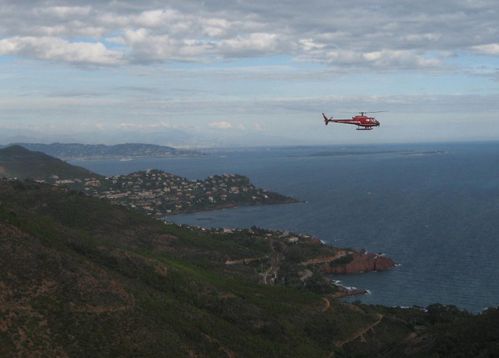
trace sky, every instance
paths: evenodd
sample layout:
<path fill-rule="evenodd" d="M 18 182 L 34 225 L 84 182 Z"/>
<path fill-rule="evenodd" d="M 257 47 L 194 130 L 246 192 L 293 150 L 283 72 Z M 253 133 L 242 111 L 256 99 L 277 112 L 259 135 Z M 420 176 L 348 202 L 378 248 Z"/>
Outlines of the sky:
<path fill-rule="evenodd" d="M 386 143 L 495 140 L 499 133 L 499 2 L 486 0 L 280 0 L 225 1 L 91 0 L 40 1 L 34 0 L 0 0 L 0 143 L 26 141 L 104 143 L 143 142 L 188 147 Z M 323 125 L 321 112 L 347 119 L 359 111 L 387 111 L 375 115 L 382 125 L 372 131 L 358 131 L 347 125 Z"/>

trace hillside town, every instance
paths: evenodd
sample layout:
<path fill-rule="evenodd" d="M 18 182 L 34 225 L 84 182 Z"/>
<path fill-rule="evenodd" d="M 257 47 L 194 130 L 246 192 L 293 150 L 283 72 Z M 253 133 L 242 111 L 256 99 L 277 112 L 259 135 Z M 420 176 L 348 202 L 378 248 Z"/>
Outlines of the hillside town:
<path fill-rule="evenodd" d="M 154 217 L 163 218 L 169 215 L 192 212 L 225 208 L 247 205 L 257 205 L 290 203 L 297 202 L 292 198 L 288 197 L 256 187 L 244 176 L 233 174 L 215 175 L 202 180 L 192 180 L 172 174 L 158 170 L 146 170 L 125 175 L 100 178 L 70 179 L 63 179 L 53 178 L 55 185 L 68 187 L 80 190 L 91 196 L 107 199 L 114 203 L 141 210 Z"/>

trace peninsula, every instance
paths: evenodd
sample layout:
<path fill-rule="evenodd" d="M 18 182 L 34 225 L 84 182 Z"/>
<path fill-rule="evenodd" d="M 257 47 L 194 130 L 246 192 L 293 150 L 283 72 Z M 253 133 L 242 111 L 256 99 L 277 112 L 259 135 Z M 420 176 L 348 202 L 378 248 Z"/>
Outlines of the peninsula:
<path fill-rule="evenodd" d="M 213 175 L 203 180 L 192 180 L 159 170 L 147 170 L 124 175 L 85 181 L 81 182 L 56 181 L 56 185 L 67 184 L 74 188 L 79 188 L 89 195 L 107 199 L 114 203 L 133 208 L 137 208 L 154 217 L 161 218 L 169 215 L 252 205 L 264 205 L 296 203 L 297 200 L 280 194 L 255 187 L 247 177 L 234 174 Z"/>
<path fill-rule="evenodd" d="M 215 175 L 202 180 L 192 180 L 158 170 L 152 170 L 142 171 L 120 176 L 104 177 L 83 168 L 75 166 L 63 161 L 40 152 L 31 151 L 18 145 L 0 149 L 0 177 L 37 180 L 37 182 L 50 184 L 84 192 L 88 195 L 109 200 L 114 203 L 139 210 L 157 218 L 163 218 L 169 215 L 252 205 L 266 205 L 296 203 L 296 199 L 270 191 L 255 187 L 247 177 L 233 174 Z"/>

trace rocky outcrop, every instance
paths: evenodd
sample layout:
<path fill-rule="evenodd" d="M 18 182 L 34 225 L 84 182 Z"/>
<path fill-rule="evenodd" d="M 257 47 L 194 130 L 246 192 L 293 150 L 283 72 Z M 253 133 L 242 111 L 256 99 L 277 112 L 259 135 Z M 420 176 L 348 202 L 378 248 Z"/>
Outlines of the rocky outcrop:
<path fill-rule="evenodd" d="M 368 294 L 368 291 L 364 289 L 354 288 L 356 287 L 350 288 L 346 288 L 341 286 L 337 286 L 338 290 L 337 291 L 334 295 L 331 296 L 334 298 L 341 298 L 355 296 L 360 296 Z"/>
<path fill-rule="evenodd" d="M 394 267 L 395 263 L 392 259 L 381 254 L 362 252 L 356 252 L 349 255 L 346 261 L 344 256 L 342 259 L 330 262 L 328 265 L 323 266 L 323 270 L 325 273 L 346 274 L 388 270 Z"/>

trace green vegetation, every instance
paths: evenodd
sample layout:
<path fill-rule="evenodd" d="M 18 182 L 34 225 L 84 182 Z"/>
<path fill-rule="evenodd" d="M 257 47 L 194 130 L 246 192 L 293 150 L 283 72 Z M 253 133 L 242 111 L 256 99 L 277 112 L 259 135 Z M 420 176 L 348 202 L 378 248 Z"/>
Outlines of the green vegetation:
<path fill-rule="evenodd" d="M 163 223 L 138 212 L 72 191 L 34 182 L 0 181 L 0 356 L 85 356 L 100 357 L 119 356 L 186 357 L 190 356 L 297 357 L 327 357 L 334 353 L 336 357 L 465 356 L 492 356 L 497 353 L 499 332 L 499 313 L 493 309 L 477 317 L 448 306 L 430 306 L 427 311 L 347 304 L 333 299 L 334 289 L 314 267 L 302 265 L 302 261 L 335 254 L 336 250 L 313 239 L 289 233 L 271 232 L 257 228 L 229 231 L 202 230 Z"/>
<path fill-rule="evenodd" d="M 331 263 L 331 266 L 335 267 L 336 266 L 344 265 L 348 264 L 353 261 L 353 256 L 352 254 L 348 254 L 350 255 L 343 256 Z"/>
<path fill-rule="evenodd" d="M 319 320 L 322 305 L 320 296 L 281 286 L 258 285 L 257 276 L 225 265 L 226 258 L 266 253 L 265 246 L 258 239 L 250 246 L 249 233 L 241 235 L 241 242 L 232 234 L 203 233 L 162 223 L 103 201 L 35 183 L 3 182 L 0 189 L 0 224 L 2 301 L 14 305 L 14 297 L 21 294 L 24 309 L 14 319 L 6 321 L 7 329 L 1 333 L 2 340 L 13 343 L 2 347 L 52 354 L 62 351 L 72 354 L 90 353 L 105 356 L 109 354 L 126 355 L 136 351 L 142 354 L 187 356 L 191 352 L 211 354 L 222 351 L 243 352 L 248 355 L 323 355 L 334 348 L 333 340 L 322 347 L 304 331 L 304 324 L 311 330 L 315 317 Z M 24 347 L 18 335 L 19 330 L 27 335 L 28 346 Z M 1 317 L 7 317 L 14 311 L 7 308 Z M 361 321 L 369 318 L 358 314 Z"/>
<path fill-rule="evenodd" d="M 49 156 L 40 152 L 29 151 L 23 147 L 15 145 L 0 149 L 0 177 L 4 177 L 24 179 L 30 178 L 33 179 L 71 179 L 98 178 L 98 175 L 83 168 L 71 165 L 61 160 Z"/>

